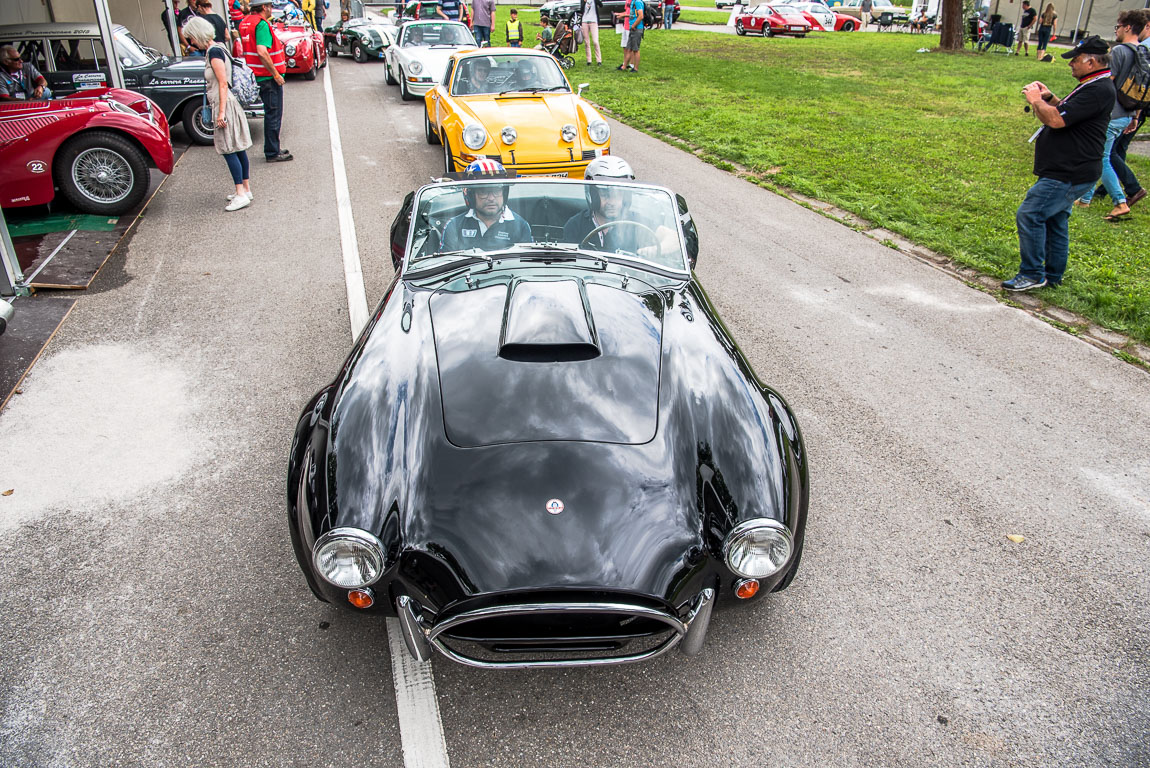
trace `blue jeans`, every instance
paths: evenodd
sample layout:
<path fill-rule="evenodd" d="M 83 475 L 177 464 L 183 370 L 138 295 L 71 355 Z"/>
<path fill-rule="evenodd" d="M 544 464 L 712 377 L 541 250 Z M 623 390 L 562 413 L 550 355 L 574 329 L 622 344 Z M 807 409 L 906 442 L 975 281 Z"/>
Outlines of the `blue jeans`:
<path fill-rule="evenodd" d="M 1016 214 L 1021 260 L 1019 274 L 1030 279 L 1055 283 L 1061 281 L 1067 265 L 1069 241 L 1068 220 L 1072 210 L 1073 202 L 1092 187 L 1092 182 L 1072 184 L 1047 178 L 1040 178 L 1028 191 Z"/>
<path fill-rule="evenodd" d="M 1111 119 L 1108 125 L 1102 159 L 1102 183 L 1115 205 L 1125 202 L 1126 198 L 1118 177 L 1111 162 L 1111 152 L 1115 142 L 1130 122 L 1130 117 Z M 1091 202 L 1094 192 L 1093 183 L 1089 190 L 1080 198 L 1082 202 L 1087 203 Z"/>
<path fill-rule="evenodd" d="M 258 85 L 265 112 L 264 121 L 264 150 L 265 158 L 273 158 L 280 154 L 281 150 L 279 136 L 282 121 L 283 101 L 283 87 L 271 79 L 259 81 Z"/>
<path fill-rule="evenodd" d="M 664 6 L 664 14 L 663 18 L 664 28 L 668 30 L 672 28 L 674 6 Z"/>
<path fill-rule="evenodd" d="M 476 25 L 473 29 L 475 40 L 481 47 L 485 45 L 489 46 L 490 44 L 491 26 L 482 26 Z"/>
<path fill-rule="evenodd" d="M 227 164 L 233 180 L 234 184 L 239 185 L 249 179 L 249 165 L 246 150 L 242 150 L 235 153 L 224 154 L 223 156 Z"/>

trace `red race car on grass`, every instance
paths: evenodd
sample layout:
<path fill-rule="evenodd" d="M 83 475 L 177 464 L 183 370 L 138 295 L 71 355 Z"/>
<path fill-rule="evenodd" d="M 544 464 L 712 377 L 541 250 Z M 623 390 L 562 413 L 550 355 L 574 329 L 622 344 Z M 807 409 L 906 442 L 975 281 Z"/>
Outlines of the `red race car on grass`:
<path fill-rule="evenodd" d="M 788 2 L 787 6 L 798 10 L 812 26 L 812 31 L 855 31 L 859 25 L 858 20 L 853 17 L 836 12 L 821 2 Z"/>
<path fill-rule="evenodd" d="M 755 7 L 748 12 L 737 17 L 735 23 L 735 30 L 738 35 L 744 35 L 751 31 L 769 37 L 777 35 L 791 35 L 803 38 L 813 27 L 800 11 L 788 5 L 767 5 L 763 4 Z"/>
<path fill-rule="evenodd" d="M 141 94 L 119 89 L 97 89 L 78 92 L 83 95 L 48 101 L 0 101 L 0 207 L 13 208 L 47 204 L 55 198 L 57 188 L 79 210 L 92 214 L 113 216 L 125 214 L 141 202 L 149 186 L 149 165 L 170 174 L 174 161 L 167 121 L 162 111 Z"/>

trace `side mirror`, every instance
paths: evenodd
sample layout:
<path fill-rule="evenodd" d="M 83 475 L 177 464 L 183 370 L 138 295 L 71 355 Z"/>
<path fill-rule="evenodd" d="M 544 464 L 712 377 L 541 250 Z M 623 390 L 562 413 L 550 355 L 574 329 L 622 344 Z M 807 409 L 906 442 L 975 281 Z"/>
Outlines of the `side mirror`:
<path fill-rule="evenodd" d="M 677 193 L 676 197 L 680 223 L 684 234 L 690 268 L 694 270 L 697 263 L 699 248 L 699 239 L 697 229 L 689 212 L 685 198 Z"/>
<path fill-rule="evenodd" d="M 581 96 L 583 91 L 589 89 L 590 85 L 589 83 L 582 83 L 578 85 L 577 96 Z"/>

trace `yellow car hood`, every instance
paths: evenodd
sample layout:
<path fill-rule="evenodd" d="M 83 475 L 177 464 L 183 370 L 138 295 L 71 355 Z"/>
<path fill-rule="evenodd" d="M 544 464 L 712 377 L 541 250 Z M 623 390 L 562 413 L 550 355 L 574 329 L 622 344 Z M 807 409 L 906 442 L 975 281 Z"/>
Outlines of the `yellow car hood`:
<path fill-rule="evenodd" d="M 470 96 L 462 103 L 465 109 L 487 129 L 490 141 L 488 148 L 494 144 L 502 153 L 512 148 L 517 152 L 529 152 L 536 155 L 535 162 L 567 156 L 566 147 L 571 145 L 561 139 L 560 130 L 566 124 L 575 125 L 578 132 L 573 146 L 577 152 L 581 150 L 586 130 L 580 123 L 576 97 L 571 93 L 533 95 L 519 94 L 500 97 L 490 96 Z M 500 138 L 501 130 L 508 125 L 514 127 L 519 137 L 512 147 L 505 146 Z"/>

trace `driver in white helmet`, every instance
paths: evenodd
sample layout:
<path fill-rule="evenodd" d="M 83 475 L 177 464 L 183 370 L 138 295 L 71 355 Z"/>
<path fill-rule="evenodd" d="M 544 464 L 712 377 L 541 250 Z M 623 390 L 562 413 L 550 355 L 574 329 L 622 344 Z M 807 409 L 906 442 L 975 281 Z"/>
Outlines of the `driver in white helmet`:
<path fill-rule="evenodd" d="M 574 215 L 564 225 L 562 242 L 586 245 L 594 249 L 608 252 L 625 251 L 648 257 L 654 256 L 661 246 L 665 249 L 678 250 L 678 240 L 675 232 L 665 226 L 652 226 L 640 212 L 632 209 L 632 194 L 626 187 L 592 184 L 587 187 L 588 209 Z M 623 158 L 608 155 L 591 160 L 585 171 L 583 179 L 591 181 L 598 180 L 624 181 L 636 179 L 631 167 Z"/>

